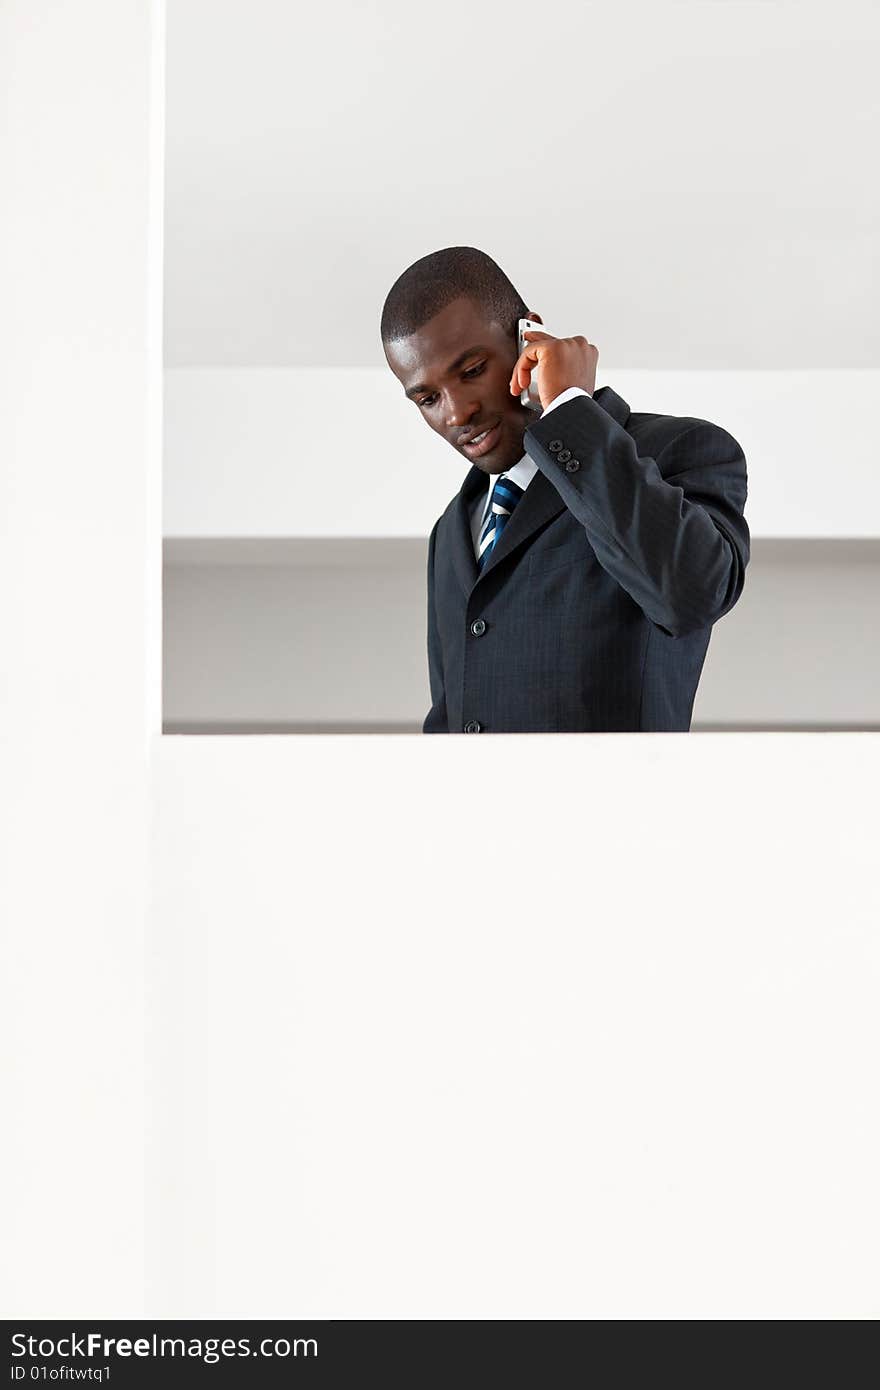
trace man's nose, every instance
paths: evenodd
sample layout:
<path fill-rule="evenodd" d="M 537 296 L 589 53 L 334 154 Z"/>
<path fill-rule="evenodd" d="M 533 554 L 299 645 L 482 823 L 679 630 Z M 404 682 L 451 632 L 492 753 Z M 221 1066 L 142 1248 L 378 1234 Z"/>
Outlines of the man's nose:
<path fill-rule="evenodd" d="M 455 428 L 460 428 L 468 423 L 479 410 L 479 402 L 464 395 L 450 393 L 447 405 L 447 420 L 450 427 Z"/>

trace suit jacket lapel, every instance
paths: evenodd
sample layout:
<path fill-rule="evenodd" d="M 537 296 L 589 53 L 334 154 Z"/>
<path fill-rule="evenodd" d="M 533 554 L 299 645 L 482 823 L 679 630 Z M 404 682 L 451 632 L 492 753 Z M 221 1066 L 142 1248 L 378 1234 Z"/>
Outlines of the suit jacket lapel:
<path fill-rule="evenodd" d="M 471 527 L 471 511 L 476 495 L 488 490 L 488 478 L 477 466 L 472 466 L 464 481 L 455 501 L 451 543 L 453 566 L 465 595 L 469 596 L 477 577 L 477 566 L 474 551 Z"/>
<path fill-rule="evenodd" d="M 544 524 L 564 510 L 564 502 L 547 477 L 539 470 L 533 477 L 495 544 L 480 577 L 481 578 L 491 571 Z"/>
<path fill-rule="evenodd" d="M 488 476 L 474 466 L 467 476 L 457 497 L 453 515 L 452 538 L 452 561 L 464 594 L 470 595 L 475 583 L 550 519 L 563 510 L 564 504 L 559 494 L 546 477 L 539 470 L 533 477 L 496 544 L 483 571 L 479 575 L 473 545 L 471 515 L 475 499 L 483 496 L 488 487 Z"/>
<path fill-rule="evenodd" d="M 465 595 L 469 596 L 476 582 L 490 572 L 538 529 L 564 509 L 564 503 L 555 487 L 540 469 L 532 479 L 498 540 L 482 573 L 478 573 L 471 530 L 471 512 L 477 494 L 483 496 L 488 488 L 488 476 L 473 465 L 463 483 L 456 500 L 453 516 L 452 539 L 452 558 L 455 571 Z M 628 405 L 609 387 L 603 387 L 594 392 L 594 400 L 624 427 L 630 413 Z"/>

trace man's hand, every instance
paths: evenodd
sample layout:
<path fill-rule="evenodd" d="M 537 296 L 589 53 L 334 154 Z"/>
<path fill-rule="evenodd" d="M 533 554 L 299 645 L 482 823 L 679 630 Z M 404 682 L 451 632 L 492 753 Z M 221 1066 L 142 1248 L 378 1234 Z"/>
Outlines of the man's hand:
<path fill-rule="evenodd" d="M 529 330 L 523 335 L 527 345 L 516 363 L 510 383 L 511 394 L 518 394 L 527 388 L 533 370 L 538 369 L 538 389 L 542 407 L 546 407 L 560 392 L 571 386 L 583 387 L 591 396 L 594 392 L 599 349 L 582 336 L 555 338 L 536 330 Z"/>

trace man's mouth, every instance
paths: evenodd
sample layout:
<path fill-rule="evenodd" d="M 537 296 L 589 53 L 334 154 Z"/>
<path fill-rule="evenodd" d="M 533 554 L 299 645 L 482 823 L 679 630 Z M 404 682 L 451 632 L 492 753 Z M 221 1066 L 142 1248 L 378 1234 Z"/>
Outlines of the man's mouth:
<path fill-rule="evenodd" d="M 473 458 L 479 457 L 489 452 L 499 441 L 501 429 L 500 421 L 494 425 L 461 446 L 466 455 Z"/>

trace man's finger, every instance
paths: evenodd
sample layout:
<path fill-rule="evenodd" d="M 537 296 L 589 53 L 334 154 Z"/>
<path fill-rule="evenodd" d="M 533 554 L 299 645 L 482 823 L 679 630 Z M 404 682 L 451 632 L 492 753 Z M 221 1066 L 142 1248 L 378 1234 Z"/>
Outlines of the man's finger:
<path fill-rule="evenodd" d="M 511 391 L 516 383 L 518 390 L 523 390 L 529 383 L 533 366 L 537 364 L 540 359 L 539 344 L 532 344 L 525 348 L 517 360 L 511 380 Z M 553 341 L 549 335 L 541 335 L 541 340 Z"/>
<path fill-rule="evenodd" d="M 519 390 L 523 390 L 527 386 L 531 376 L 531 372 L 530 357 L 524 352 L 517 361 L 511 380 L 511 390 L 515 387 Z M 537 362 L 537 355 L 535 352 L 533 361 Z"/>
<path fill-rule="evenodd" d="M 525 349 L 517 360 L 510 385 L 511 393 L 515 388 L 520 391 L 528 386 L 531 376 L 531 364 L 537 364 L 540 356 L 534 348 L 530 351 Z M 525 330 L 522 336 L 524 341 L 529 341 L 533 339 L 537 342 L 548 340 L 553 341 L 552 336 L 542 330 Z"/>

